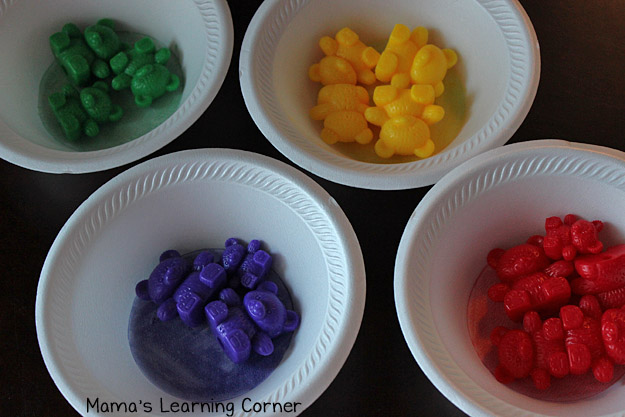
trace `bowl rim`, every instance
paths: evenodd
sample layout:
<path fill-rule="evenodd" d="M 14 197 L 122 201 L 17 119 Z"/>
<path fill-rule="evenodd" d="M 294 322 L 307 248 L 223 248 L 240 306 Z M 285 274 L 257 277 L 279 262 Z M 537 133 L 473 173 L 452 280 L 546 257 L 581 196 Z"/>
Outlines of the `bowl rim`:
<path fill-rule="evenodd" d="M 232 58 L 234 39 L 233 23 L 227 0 L 193 0 L 201 17 L 208 42 L 204 55 L 203 66 L 198 81 L 186 99 L 173 114 L 158 126 L 145 134 L 126 143 L 101 150 L 81 152 L 52 149 L 32 142 L 22 137 L 15 132 L 0 118 L 0 157 L 9 162 L 27 169 L 48 173 L 67 173 L 74 174 L 96 172 L 118 167 L 138 160 L 158 150 L 173 141 L 191 126 L 204 112 L 214 99 L 223 84 Z M 0 20 L 12 2 L 0 4 Z"/>
<path fill-rule="evenodd" d="M 111 217 L 144 196 L 165 187 L 186 181 L 227 181 L 248 186 L 271 195 L 296 212 L 315 236 L 328 263 L 328 298 L 319 336 L 306 354 L 306 359 L 295 365 L 292 374 L 265 401 L 277 402 L 284 398 L 302 403 L 301 412 L 313 403 L 330 384 L 344 364 L 356 339 L 364 313 L 366 286 L 364 261 L 357 237 L 348 219 L 338 204 L 323 188 L 301 172 L 283 162 L 247 151 L 228 149 L 196 149 L 176 152 L 149 160 L 121 173 L 100 187 L 79 206 L 62 228 L 53 243 L 43 265 L 37 291 L 35 310 L 35 321 L 40 351 L 50 375 L 63 395 L 77 411 L 84 414 L 84 395 L 80 395 L 77 381 L 86 386 L 81 373 L 73 371 L 67 364 L 73 362 L 63 358 L 63 352 L 54 346 L 61 332 L 52 328 L 52 317 L 61 317 L 56 307 L 59 297 L 51 300 L 52 287 L 61 288 L 68 284 L 55 276 L 68 254 L 67 245 L 71 245 L 73 252 L 70 257 L 78 257 L 76 247 L 85 246 L 92 235 Z M 55 314 L 49 315 L 50 307 Z"/>
<path fill-rule="evenodd" d="M 419 225 L 433 213 L 441 211 L 441 199 L 448 192 L 486 168 L 496 166 L 502 169 L 488 180 L 482 178 L 473 182 L 461 190 L 467 192 L 486 189 L 500 181 L 504 181 L 508 174 L 525 172 L 529 173 L 542 171 L 552 173 L 565 166 L 565 169 L 575 169 L 581 175 L 598 176 L 604 181 L 615 181 L 615 176 L 590 163 L 586 164 L 578 164 L 580 168 L 570 168 L 564 163 L 537 163 L 533 166 L 526 164 L 509 164 L 509 157 L 537 150 L 582 153 L 587 153 L 592 156 L 594 162 L 607 160 L 621 165 L 619 172 L 625 170 L 625 152 L 603 146 L 569 141 L 560 139 L 539 139 L 506 145 L 483 153 L 457 166 L 432 187 L 419 203 L 409 218 L 399 243 L 394 270 L 394 294 L 396 310 L 401 330 L 411 353 L 419 366 L 431 382 L 446 398 L 463 411 L 472 416 L 512 415 L 527 416 L 540 415 L 504 402 L 470 381 L 469 377 L 455 362 L 442 344 L 429 320 L 420 313 L 417 321 L 414 313 L 409 307 L 408 277 L 406 273 L 411 247 L 410 239 L 418 230 L 423 231 Z M 442 209 L 444 218 L 451 209 L 447 207 Z M 565 161 L 570 155 L 557 160 Z M 465 392 L 470 385 L 471 394 Z M 528 397 L 528 401 L 540 401 L 532 399 Z M 421 285 L 420 290 L 427 292 Z M 501 163 L 506 162 L 505 167 Z"/>
<path fill-rule="evenodd" d="M 532 23 L 518 0 L 474 0 L 491 15 L 503 34 L 509 51 L 511 68 L 505 94 L 497 110 L 483 127 L 460 145 L 419 161 L 396 164 L 377 164 L 358 161 L 332 154 L 314 144 L 309 144 L 301 137 L 298 144 L 284 137 L 291 135 L 299 136 L 279 114 L 280 104 L 270 88 L 272 81 L 271 76 L 266 74 L 270 70 L 275 48 L 275 40 L 280 38 L 281 32 L 299 10 L 312 0 L 265 0 L 255 13 L 244 35 L 239 62 L 240 84 L 245 103 L 252 118 L 263 134 L 276 149 L 299 166 L 325 179 L 344 185 L 373 190 L 397 190 L 415 188 L 432 185 L 454 167 L 480 153 L 505 144 L 523 122 L 534 100 L 539 84 L 541 63 L 538 40 Z M 263 42 L 264 31 L 272 41 Z M 263 59 L 255 59 L 258 53 Z M 270 26 L 271 30 L 265 29 L 265 25 Z"/>

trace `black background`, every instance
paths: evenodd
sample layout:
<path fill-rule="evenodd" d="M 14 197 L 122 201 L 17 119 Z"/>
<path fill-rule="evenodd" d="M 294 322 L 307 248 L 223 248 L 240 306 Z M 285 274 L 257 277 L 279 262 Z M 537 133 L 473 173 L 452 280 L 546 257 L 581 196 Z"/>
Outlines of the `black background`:
<path fill-rule="evenodd" d="M 2 384 L 0 391 L 0 416 L 72 416 L 77 414 L 56 388 L 44 365 L 37 342 L 34 317 L 35 297 L 40 271 L 49 248 L 60 229 L 76 208 L 101 185 L 128 168 L 149 158 L 181 150 L 206 147 L 242 149 L 266 155 L 293 165 L 264 138 L 247 112 L 240 90 L 238 76 L 239 51 L 245 31 L 261 0 L 229 0 L 234 27 L 234 48 L 232 61 L 223 86 L 206 112 L 183 134 L 167 146 L 135 163 L 98 173 L 75 175 L 59 175 L 34 172 L 0 160 L 0 365 Z M 312 406 L 303 412 L 302 416 L 460 416 L 464 414 L 438 392 L 422 372 L 410 353 L 399 328 L 393 297 L 393 272 L 396 249 L 408 218 L 430 187 L 401 191 L 369 191 L 336 184 L 307 173 L 335 198 L 351 222 L 362 247 L 367 274 L 367 300 L 362 326 L 350 356 L 334 381 Z M 541 48 L 541 79 L 535 101 L 527 117 L 508 143 L 547 138 L 559 138 L 625 150 L 624 132 L 625 64 L 625 2 L 616 0 L 523 0 L 522 4 L 534 25 Z M 220 132 L 226 125 L 230 133 L 223 136 Z M 372 222 L 381 218 L 390 219 L 385 222 Z"/>

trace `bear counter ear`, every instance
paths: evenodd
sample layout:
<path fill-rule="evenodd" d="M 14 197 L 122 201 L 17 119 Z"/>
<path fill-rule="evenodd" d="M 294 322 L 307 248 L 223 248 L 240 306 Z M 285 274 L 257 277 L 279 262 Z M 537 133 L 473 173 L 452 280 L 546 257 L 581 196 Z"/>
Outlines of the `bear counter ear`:
<path fill-rule="evenodd" d="M 159 258 L 159 262 L 162 262 L 167 259 L 181 257 L 180 253 L 176 250 L 172 249 L 168 249 L 160 254 Z"/>
<path fill-rule="evenodd" d="M 290 332 L 294 331 L 299 325 L 300 319 L 299 315 L 294 311 L 290 310 L 287 310 L 286 315 L 286 320 L 284 324 L 284 330 Z"/>
<path fill-rule="evenodd" d="M 418 157 L 422 158 L 426 158 L 432 155 L 435 149 L 435 145 L 433 141 L 429 138 L 428 137 L 424 145 L 419 148 L 414 149 L 414 154 Z"/>
<path fill-rule="evenodd" d="M 207 250 L 203 250 L 197 255 L 196 255 L 193 261 L 193 266 L 200 269 L 197 270 L 200 270 L 210 264 L 214 263 L 214 257 L 213 253 Z"/>
<path fill-rule="evenodd" d="M 377 51 L 372 47 L 366 47 L 368 48 L 364 49 L 361 55 L 361 59 L 363 63 L 367 65 L 368 67 L 372 68 L 376 66 L 381 56 L 379 52 Z"/>
<path fill-rule="evenodd" d="M 238 240 L 235 238 L 229 238 L 225 241 L 224 246 L 227 248 L 234 245 L 238 244 Z"/>
<path fill-rule="evenodd" d="M 337 42 L 344 45 L 349 46 L 355 45 L 359 40 L 359 36 L 354 31 L 347 27 L 345 27 L 338 31 L 335 37 Z"/>
<path fill-rule="evenodd" d="M 390 40 L 397 43 L 403 43 L 409 40 L 411 36 L 410 30 L 407 26 L 398 23 L 394 27 L 389 37 Z"/>
<path fill-rule="evenodd" d="M 258 239 L 254 239 L 250 241 L 247 247 L 248 254 L 249 253 L 254 253 L 260 250 L 261 243 Z"/>
<path fill-rule="evenodd" d="M 63 32 L 67 34 L 70 38 L 82 38 L 82 33 L 76 24 L 72 23 L 68 23 L 63 26 L 62 31 Z"/>
<path fill-rule="evenodd" d="M 109 28 L 114 29 L 114 22 L 112 19 L 108 18 L 103 18 L 95 22 L 99 25 L 101 25 L 109 27 Z"/>
<path fill-rule="evenodd" d="M 109 116 L 109 121 L 114 122 L 118 121 L 122 118 L 123 114 L 123 111 L 120 105 L 113 105 L 112 111 L 110 115 Z"/>
<path fill-rule="evenodd" d="M 156 49 L 154 43 L 151 38 L 147 37 L 145 37 L 139 40 L 140 41 L 135 42 L 134 47 L 136 51 L 143 54 L 152 52 Z"/>
<path fill-rule="evenodd" d="M 99 132 L 99 127 L 95 121 L 91 119 L 88 119 L 84 124 L 83 128 L 84 132 L 87 136 L 92 137 L 96 136 Z"/>
<path fill-rule="evenodd" d="M 177 75 L 173 74 L 170 74 L 169 82 L 166 87 L 166 91 L 172 92 L 176 90 L 180 85 L 180 80 Z"/>
<path fill-rule="evenodd" d="M 424 27 L 419 26 L 421 27 L 417 27 L 412 31 L 411 36 L 412 41 L 416 44 L 419 49 L 426 45 L 428 41 L 429 34 L 427 29 Z"/>
<path fill-rule="evenodd" d="M 394 155 L 395 151 L 394 148 L 393 148 L 386 144 L 386 142 L 383 138 L 379 138 L 381 139 L 377 141 L 374 146 L 374 150 L 376 154 L 382 158 L 389 158 Z"/>
<path fill-rule="evenodd" d="M 163 64 L 167 63 L 171 56 L 171 53 L 169 49 L 164 47 L 160 49 L 155 53 L 155 61 L 160 64 L 165 65 Z"/>
<path fill-rule="evenodd" d="M 315 82 L 321 82 L 320 65 L 321 64 L 317 63 L 310 66 L 308 73 L 310 79 Z"/>
<path fill-rule="evenodd" d="M 150 301 L 151 299 L 149 295 L 149 283 L 147 279 L 139 282 L 135 287 L 135 292 L 138 298 L 139 298 L 146 301 Z"/>
<path fill-rule="evenodd" d="M 152 98 L 150 96 L 144 95 L 140 95 L 135 97 L 135 103 L 140 107 L 146 107 L 150 106 L 152 102 Z"/>
<path fill-rule="evenodd" d="M 443 107 L 439 105 L 426 105 L 422 113 L 421 118 L 427 125 L 431 125 L 436 123 L 443 119 L 445 114 L 445 111 Z"/>
<path fill-rule="evenodd" d="M 328 36 L 325 36 L 320 39 L 319 44 L 320 47 L 326 56 L 334 56 L 338 50 L 338 42 L 334 39 Z"/>
<path fill-rule="evenodd" d="M 57 32 L 49 37 L 49 42 L 53 53 L 58 54 L 70 45 L 70 38 L 68 34 L 64 32 Z"/>
<path fill-rule="evenodd" d="M 444 54 L 446 58 L 447 62 L 447 69 L 451 68 L 456 64 L 458 59 L 457 55 L 455 51 L 451 49 L 443 49 L 442 51 Z"/>

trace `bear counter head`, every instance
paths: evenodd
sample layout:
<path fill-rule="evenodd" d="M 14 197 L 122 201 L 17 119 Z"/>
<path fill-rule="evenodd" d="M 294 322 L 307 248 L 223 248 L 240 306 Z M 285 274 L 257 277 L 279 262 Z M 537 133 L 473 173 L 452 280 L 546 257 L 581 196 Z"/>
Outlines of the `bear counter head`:
<path fill-rule="evenodd" d="M 278 288 L 274 283 L 266 281 L 259 286 L 257 290 L 251 291 L 246 294 L 243 300 L 244 307 L 249 316 L 259 328 L 273 338 L 285 332 L 290 332 L 297 328 L 299 321 L 299 316 L 293 311 L 287 309 L 277 296 Z"/>

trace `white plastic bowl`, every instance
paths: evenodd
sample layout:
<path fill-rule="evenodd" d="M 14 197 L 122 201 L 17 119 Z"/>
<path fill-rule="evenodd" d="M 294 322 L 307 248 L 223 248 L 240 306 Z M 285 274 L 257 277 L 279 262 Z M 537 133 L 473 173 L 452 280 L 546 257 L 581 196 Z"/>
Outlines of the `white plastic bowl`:
<path fill-rule="evenodd" d="M 403 189 L 431 185 L 460 163 L 484 151 L 503 144 L 510 138 L 526 116 L 535 96 L 539 80 L 540 60 L 537 38 L 529 19 L 517 0 L 439 0 L 365 0 L 266 0 L 257 11 L 245 34 L 239 64 L 242 90 L 247 107 L 258 127 L 272 144 L 287 157 L 306 170 L 334 182 L 367 189 Z M 320 137 L 322 123 L 310 119 L 309 110 L 315 105 L 320 84 L 309 81 L 307 68 L 324 56 L 317 43 L 323 35 L 333 36 L 345 25 L 357 32 L 367 45 L 384 44 L 396 23 L 402 23 L 409 27 L 424 26 L 430 30 L 430 41 L 440 47 L 454 49 L 460 55 L 456 70 L 466 89 L 466 117 L 455 139 L 439 153 L 427 159 L 391 165 L 360 161 L 345 155 L 334 146 L 325 144 Z"/>
<path fill-rule="evenodd" d="M 198 119 L 215 97 L 224 79 L 231 60 L 233 45 L 233 28 L 229 9 L 226 0 L 188 0 L 172 2 L 165 0 L 132 0 L 90 1 L 63 0 L 53 1 L 22 0 L 0 3 L 0 49 L 3 55 L 0 67 L 0 157 L 12 163 L 32 170 L 55 173 L 79 173 L 101 171 L 135 161 L 161 148 L 176 138 Z M 116 23 L 116 29 L 144 34 L 171 48 L 181 62 L 184 80 L 181 102 L 177 110 L 159 126 L 132 141 L 102 150 L 79 152 L 54 139 L 40 119 L 38 108 L 39 85 L 44 73 L 54 60 L 48 41 L 50 35 L 60 30 L 65 23 L 73 22 L 80 26 L 89 25 L 104 17 L 112 18 Z"/>
<path fill-rule="evenodd" d="M 541 415 L 574 417 L 623 415 L 625 408 L 622 399 L 625 394 L 625 384 L 617 383 L 603 393 L 587 399 L 568 403 L 547 402 L 525 396 L 496 381 L 480 360 L 472 344 L 467 323 L 467 306 L 471 289 L 481 271 L 486 265 L 486 254 L 494 247 L 509 247 L 524 241 L 529 235 L 544 233 L 544 219 L 554 215 L 577 214 L 583 218 L 604 220 L 606 226 L 600 236 L 607 246 L 625 242 L 625 217 L 621 214 L 625 203 L 625 153 L 607 148 L 556 140 L 540 140 L 504 146 L 478 156 L 454 169 L 434 186 L 418 205 L 407 224 L 398 249 L 394 283 L 396 307 L 402 331 L 413 356 L 433 384 L 454 404 L 471 416 L 534 416 Z"/>
<path fill-rule="evenodd" d="M 300 403 L 296 415 L 315 401 L 337 374 L 351 350 L 361 323 L 365 300 L 365 270 L 359 244 L 348 220 L 336 202 L 319 186 L 299 171 L 273 159 L 242 151 L 228 150 L 191 150 L 159 157 L 127 170 L 101 187 L 80 206 L 64 226 L 50 249 L 42 270 L 36 298 L 36 324 L 39 343 L 46 366 L 61 392 L 78 412 L 86 414 L 86 399 L 123 403 L 152 402 L 154 415 L 160 415 L 158 403 L 185 402 L 165 393 L 148 381 L 132 358 L 127 338 L 128 323 L 136 283 L 149 275 L 163 249 L 174 248 L 183 253 L 205 247 L 221 248 L 227 238 L 235 236 L 245 241 L 258 238 L 274 256 L 274 268 L 289 288 L 296 310 L 301 314 L 301 322 L 281 363 L 267 379 L 250 392 L 234 399 L 235 416 L 245 415 L 241 408 L 243 399 L 248 396 L 247 409 L 254 402 Z M 206 415 L 197 409 L 184 415 L 201 416 Z M 98 415 L 92 408 L 89 415 Z"/>

